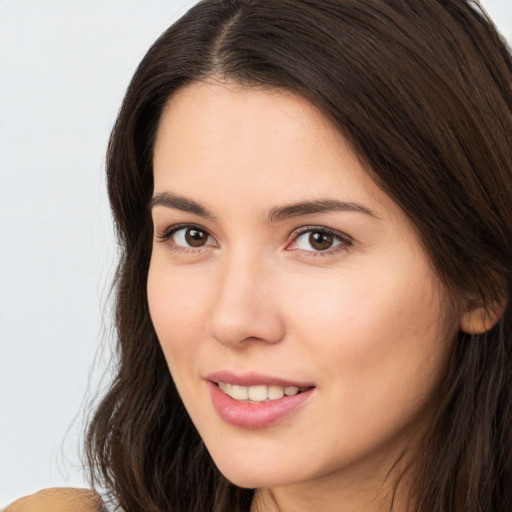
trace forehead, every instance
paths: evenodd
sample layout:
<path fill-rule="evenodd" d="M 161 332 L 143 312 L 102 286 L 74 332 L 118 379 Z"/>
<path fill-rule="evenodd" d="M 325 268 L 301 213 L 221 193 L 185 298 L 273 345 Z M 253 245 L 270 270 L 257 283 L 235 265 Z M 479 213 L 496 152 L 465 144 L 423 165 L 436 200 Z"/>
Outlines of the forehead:
<path fill-rule="evenodd" d="M 306 99 L 289 91 L 209 81 L 195 83 L 180 90 L 168 101 L 161 118 L 154 150 L 155 193 L 170 192 L 193 198 L 207 205 L 217 201 L 244 209 L 250 205 L 263 210 L 280 204 L 328 197 L 340 200 L 361 203 L 384 217 L 388 207 L 394 207 L 389 197 L 369 178 L 358 158 L 338 130 Z"/>
<path fill-rule="evenodd" d="M 235 143 L 245 142 L 248 149 L 261 145 L 268 145 L 268 149 L 273 148 L 269 143 L 278 137 L 281 142 L 293 143 L 299 140 L 330 136 L 335 145 L 342 143 L 343 139 L 314 106 L 303 97 L 287 90 L 256 86 L 245 86 L 234 83 L 209 80 L 202 82 L 197 82 L 180 89 L 168 100 L 162 115 L 156 141 L 156 154 L 160 145 L 172 143 L 173 138 L 186 139 L 188 145 L 204 150 L 214 148 L 229 147 L 232 151 L 236 149 Z"/>

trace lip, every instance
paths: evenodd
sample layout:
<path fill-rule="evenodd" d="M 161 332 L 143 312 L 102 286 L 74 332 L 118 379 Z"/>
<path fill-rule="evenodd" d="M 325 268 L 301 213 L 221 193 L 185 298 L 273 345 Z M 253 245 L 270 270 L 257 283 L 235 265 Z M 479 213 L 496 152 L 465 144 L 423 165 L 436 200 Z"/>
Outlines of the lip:
<path fill-rule="evenodd" d="M 207 383 L 215 410 L 222 420 L 231 425 L 246 429 L 263 429 L 277 424 L 285 418 L 302 408 L 314 395 L 316 388 L 308 383 L 290 381 L 279 378 L 275 378 L 252 373 L 240 375 L 236 375 L 230 372 L 217 372 L 208 376 Z M 217 381 L 246 386 L 265 385 L 276 385 L 284 387 L 292 386 L 306 390 L 292 396 L 285 396 L 279 399 L 256 403 L 245 402 L 236 400 L 228 396 L 216 385 Z"/>
<path fill-rule="evenodd" d="M 243 386 L 274 385 L 285 387 L 311 388 L 316 386 L 310 382 L 303 382 L 288 380 L 279 377 L 269 376 L 252 372 L 238 374 L 228 371 L 219 371 L 210 374 L 205 378 L 208 380 L 215 383 L 222 382 Z"/>

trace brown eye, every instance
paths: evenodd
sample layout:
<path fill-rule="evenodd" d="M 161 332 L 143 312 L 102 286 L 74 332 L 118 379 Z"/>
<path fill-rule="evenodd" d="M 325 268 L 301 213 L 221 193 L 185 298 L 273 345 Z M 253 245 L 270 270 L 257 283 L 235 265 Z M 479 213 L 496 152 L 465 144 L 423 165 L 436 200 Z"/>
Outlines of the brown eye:
<path fill-rule="evenodd" d="M 208 246 L 216 246 L 216 241 L 207 231 L 198 226 L 186 226 L 173 229 L 171 228 L 168 233 L 159 237 L 165 242 L 168 241 L 171 247 L 187 249 L 199 249 Z"/>
<path fill-rule="evenodd" d="M 332 247 L 335 238 L 331 234 L 322 232 L 311 232 L 309 236 L 309 243 L 312 248 L 319 251 L 326 250 Z"/>
<path fill-rule="evenodd" d="M 208 241 L 208 234 L 202 231 L 195 228 L 187 228 L 185 231 L 184 237 L 187 244 L 192 247 L 200 247 L 206 245 Z"/>
<path fill-rule="evenodd" d="M 313 228 L 305 229 L 300 233 L 296 234 L 293 243 L 290 245 L 288 250 L 300 250 L 304 252 L 318 255 L 323 253 L 326 255 L 330 254 L 334 251 L 339 251 L 346 250 L 353 244 L 349 236 L 336 232 L 327 228 Z"/>

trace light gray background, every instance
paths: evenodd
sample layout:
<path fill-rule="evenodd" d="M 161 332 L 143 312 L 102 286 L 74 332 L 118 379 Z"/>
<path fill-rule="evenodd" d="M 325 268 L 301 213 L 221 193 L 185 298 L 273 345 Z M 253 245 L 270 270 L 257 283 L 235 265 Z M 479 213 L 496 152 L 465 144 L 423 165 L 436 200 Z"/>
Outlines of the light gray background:
<path fill-rule="evenodd" d="M 110 129 L 130 77 L 147 48 L 168 25 L 195 2 L 182 0 L 90 0 L 86 2 L 55 0 L 0 0 L 0 506 L 43 487 L 66 485 L 87 486 L 80 469 L 77 447 L 82 425 L 83 403 L 96 387 L 108 353 L 109 314 L 104 309 L 116 255 L 104 185 L 104 154 Z M 488 0 L 483 3 L 503 33 L 512 42 L 512 0 Z M 98 347 L 106 337 L 106 350 L 98 355 Z"/>

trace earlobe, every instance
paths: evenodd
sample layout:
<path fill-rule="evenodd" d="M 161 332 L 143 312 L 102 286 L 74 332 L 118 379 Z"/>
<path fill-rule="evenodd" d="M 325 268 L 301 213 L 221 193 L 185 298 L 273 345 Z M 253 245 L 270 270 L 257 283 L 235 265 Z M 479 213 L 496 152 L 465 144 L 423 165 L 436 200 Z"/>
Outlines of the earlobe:
<path fill-rule="evenodd" d="M 493 303 L 486 305 L 480 302 L 473 302 L 467 303 L 465 308 L 462 312 L 460 319 L 460 330 L 465 333 L 474 335 L 481 334 L 491 329 L 500 319 L 505 309 L 506 301 L 504 298 L 500 301 L 494 301 Z"/>

